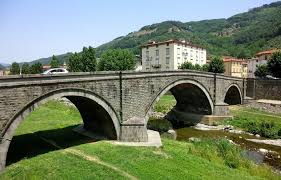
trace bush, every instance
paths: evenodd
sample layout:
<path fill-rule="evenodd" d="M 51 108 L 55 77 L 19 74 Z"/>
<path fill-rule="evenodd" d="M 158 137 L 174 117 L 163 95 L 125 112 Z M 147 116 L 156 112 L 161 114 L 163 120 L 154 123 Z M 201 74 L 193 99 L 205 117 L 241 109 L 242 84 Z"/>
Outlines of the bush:
<path fill-rule="evenodd" d="M 262 136 L 262 137 L 271 138 L 277 138 L 281 137 L 281 130 L 278 131 L 274 122 L 263 122 L 259 123 L 253 122 L 249 122 L 247 125 L 247 131 L 253 134 L 258 134 Z"/>
<path fill-rule="evenodd" d="M 171 122 L 165 119 L 150 118 L 147 125 L 147 128 L 153 130 L 157 131 L 161 133 L 166 132 L 171 129 L 172 129 L 172 125 Z"/>
<path fill-rule="evenodd" d="M 254 73 L 256 75 L 254 76 L 261 77 L 267 77 L 265 76 L 269 74 L 268 71 L 267 65 L 262 64 L 264 65 L 259 65 Z"/>

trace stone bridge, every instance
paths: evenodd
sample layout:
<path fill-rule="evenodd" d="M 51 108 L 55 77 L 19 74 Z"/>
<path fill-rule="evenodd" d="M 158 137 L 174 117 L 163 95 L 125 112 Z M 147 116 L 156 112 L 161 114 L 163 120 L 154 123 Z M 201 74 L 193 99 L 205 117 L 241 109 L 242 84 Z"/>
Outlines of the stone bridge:
<path fill-rule="evenodd" d="M 80 113 L 83 120 L 85 129 L 102 134 L 108 138 L 123 141 L 143 142 L 147 141 L 147 130 L 146 126 L 150 111 L 155 103 L 163 95 L 169 91 L 173 94 L 178 103 L 174 108 L 174 112 L 198 116 L 208 115 L 219 116 L 226 116 L 228 113 L 228 104 L 237 104 L 242 103 L 245 95 L 245 81 L 240 78 L 229 77 L 217 74 L 191 71 L 165 71 L 163 72 L 111 72 L 89 73 L 78 73 L 63 75 L 44 76 L 40 75 L 28 76 L 15 76 L 0 78 L 0 130 L 1 134 L 0 155 L 0 170 L 5 167 L 6 157 L 10 142 L 17 127 L 25 118 L 30 113 L 40 105 L 50 100 L 63 97 L 67 98 L 76 106 Z M 174 120 L 181 120 L 174 116 L 169 116 Z"/>

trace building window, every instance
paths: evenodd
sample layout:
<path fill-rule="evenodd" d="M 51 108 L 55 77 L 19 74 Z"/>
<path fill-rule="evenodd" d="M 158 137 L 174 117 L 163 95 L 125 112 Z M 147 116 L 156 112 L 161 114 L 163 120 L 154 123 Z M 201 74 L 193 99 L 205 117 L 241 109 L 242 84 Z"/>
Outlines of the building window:
<path fill-rule="evenodd" d="M 170 57 L 166 57 L 166 64 L 169 64 L 170 62 Z"/>
<path fill-rule="evenodd" d="M 177 54 L 180 55 L 180 48 L 177 48 Z"/>
<path fill-rule="evenodd" d="M 156 64 L 159 64 L 159 57 L 157 57 L 156 60 Z"/>
<path fill-rule="evenodd" d="M 170 54 L 170 48 L 166 48 L 166 56 L 169 56 Z"/>
<path fill-rule="evenodd" d="M 156 50 L 156 56 L 159 56 L 159 50 Z"/>

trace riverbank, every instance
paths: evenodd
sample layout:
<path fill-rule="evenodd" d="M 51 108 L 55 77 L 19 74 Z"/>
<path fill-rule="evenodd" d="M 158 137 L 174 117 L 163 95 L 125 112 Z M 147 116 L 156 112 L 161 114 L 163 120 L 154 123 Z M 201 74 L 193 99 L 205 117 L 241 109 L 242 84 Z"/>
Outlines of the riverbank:
<path fill-rule="evenodd" d="M 74 133 L 72 129 L 82 122 L 79 112 L 73 108 L 57 102 L 50 102 L 33 112 L 20 126 L 12 142 L 8 159 L 15 158 L 0 176 L 0 179 L 109 179 L 184 179 L 188 178 L 195 179 L 281 179 L 281 177 L 271 171 L 269 167 L 263 164 L 257 165 L 243 157 L 240 152 L 240 148 L 223 139 L 211 139 L 198 142 L 170 140 L 166 138 L 162 139 L 163 145 L 161 148 L 144 147 L 131 147 L 115 145 L 104 141 L 97 142 Z"/>

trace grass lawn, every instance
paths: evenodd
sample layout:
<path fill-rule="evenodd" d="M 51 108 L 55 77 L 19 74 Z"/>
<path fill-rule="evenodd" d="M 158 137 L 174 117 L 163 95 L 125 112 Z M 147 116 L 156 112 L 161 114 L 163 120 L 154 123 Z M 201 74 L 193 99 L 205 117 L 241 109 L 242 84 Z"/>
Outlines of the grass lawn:
<path fill-rule="evenodd" d="M 205 140 L 201 142 L 185 142 L 163 139 L 163 148 L 133 147 L 118 146 L 106 141 L 94 142 L 72 132 L 72 128 L 76 125 L 81 123 L 81 119 L 77 110 L 57 102 L 51 101 L 38 109 L 27 118 L 18 129 L 17 134 L 13 140 L 15 146 L 10 149 L 16 155 L 22 151 L 27 143 L 31 148 L 28 150 L 33 150 L 34 156 L 24 155 L 19 159 L 7 167 L 4 172 L 0 175 L 0 179 L 226 179 L 281 179 L 281 177 L 271 172 L 270 168 L 264 165 L 258 167 L 249 161 L 244 159 L 240 154 L 240 149 L 224 140 Z M 42 139 L 56 143 L 61 149 L 54 147 Z M 16 144 L 20 144 L 22 148 L 15 148 Z M 44 152 L 34 153 L 41 149 Z"/>
<path fill-rule="evenodd" d="M 154 110 L 158 112 L 167 113 L 176 105 L 176 101 L 173 95 L 165 95 L 160 98 L 160 99 L 156 104 L 155 102 L 154 109 Z"/>

